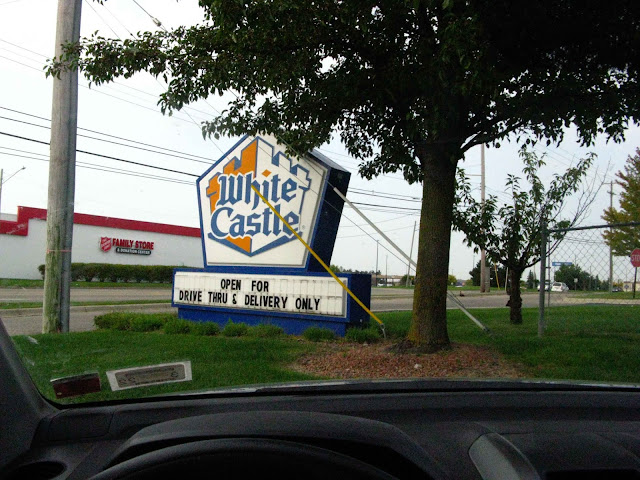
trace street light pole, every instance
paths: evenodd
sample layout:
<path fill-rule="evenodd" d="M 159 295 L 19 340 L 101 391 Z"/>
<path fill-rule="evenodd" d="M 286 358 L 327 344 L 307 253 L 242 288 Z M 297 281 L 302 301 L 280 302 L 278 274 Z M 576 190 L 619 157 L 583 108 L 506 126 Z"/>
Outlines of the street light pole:
<path fill-rule="evenodd" d="M 3 180 L 3 169 L 0 169 L 0 207 L 1 205 L 2 189 L 2 185 L 7 182 L 21 171 L 25 169 L 26 167 L 22 166 L 24 167 L 21 168 L 11 175 L 5 180 Z M 0 209 L 0 214 L 1 212 L 1 207 Z"/>

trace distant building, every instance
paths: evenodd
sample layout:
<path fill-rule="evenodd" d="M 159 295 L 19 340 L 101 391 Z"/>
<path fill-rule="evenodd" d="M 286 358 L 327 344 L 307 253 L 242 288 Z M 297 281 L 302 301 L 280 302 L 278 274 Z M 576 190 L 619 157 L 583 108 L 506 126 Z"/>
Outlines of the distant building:
<path fill-rule="evenodd" d="M 201 267 L 203 263 L 202 247 L 199 228 L 181 226 L 77 213 L 74 217 L 72 256 L 72 263 L 105 263 L 139 265 L 160 265 Z M 46 240 L 46 209 L 19 206 L 17 215 L 3 215 L 0 221 L 0 278 L 33 279 L 42 278 L 37 267 L 45 262 Z"/>
<path fill-rule="evenodd" d="M 622 287 L 624 292 L 632 292 L 633 290 L 633 281 L 624 281 Z M 636 282 L 636 292 L 640 292 L 640 282 Z"/>

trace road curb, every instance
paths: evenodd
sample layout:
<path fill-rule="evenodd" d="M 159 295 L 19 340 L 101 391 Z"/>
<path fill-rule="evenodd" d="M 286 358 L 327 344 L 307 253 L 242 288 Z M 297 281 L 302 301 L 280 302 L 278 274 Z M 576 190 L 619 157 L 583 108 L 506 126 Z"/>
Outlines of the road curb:
<path fill-rule="evenodd" d="M 140 310 L 149 308 L 160 309 L 172 309 L 171 303 L 164 302 L 162 303 L 126 304 L 106 305 L 96 305 L 74 306 L 70 307 L 71 312 L 86 312 L 101 311 L 105 310 L 109 311 L 117 311 Z M 24 308 L 20 309 L 0 309 L 0 317 L 5 316 L 19 317 L 26 316 L 24 317 L 42 316 L 43 312 L 43 308 Z"/>

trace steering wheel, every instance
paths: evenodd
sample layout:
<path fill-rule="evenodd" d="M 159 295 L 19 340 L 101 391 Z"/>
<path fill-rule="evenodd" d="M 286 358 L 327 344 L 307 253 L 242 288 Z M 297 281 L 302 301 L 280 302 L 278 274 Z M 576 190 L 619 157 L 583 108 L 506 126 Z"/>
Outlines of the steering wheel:
<path fill-rule="evenodd" d="M 279 480 L 299 478 L 316 479 L 334 478 L 356 480 L 364 479 L 383 480 L 394 480 L 394 477 L 376 467 L 354 458 L 324 448 L 288 441 L 273 439 L 247 438 L 229 438 L 225 439 L 203 440 L 166 447 L 133 458 L 108 468 L 91 479 L 94 480 L 156 480 L 160 478 L 196 479 L 223 478 L 260 478 L 268 475 Z"/>

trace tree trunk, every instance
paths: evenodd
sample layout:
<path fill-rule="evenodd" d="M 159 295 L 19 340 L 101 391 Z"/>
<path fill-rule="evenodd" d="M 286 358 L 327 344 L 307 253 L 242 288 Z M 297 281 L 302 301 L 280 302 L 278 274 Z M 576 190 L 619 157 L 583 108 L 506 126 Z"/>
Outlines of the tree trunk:
<path fill-rule="evenodd" d="M 523 270 L 517 269 L 511 269 L 509 272 L 509 276 L 510 288 L 509 293 L 510 297 L 509 301 L 510 311 L 510 324 L 523 324 L 522 313 L 522 302 L 520 282 Z"/>
<path fill-rule="evenodd" d="M 424 174 L 422 202 L 415 287 L 412 320 L 407 339 L 411 346 L 421 351 L 431 352 L 450 347 L 446 317 L 446 302 L 453 201 L 455 194 L 455 177 L 457 161 L 451 159 L 455 157 L 443 149 L 419 155 Z"/>

